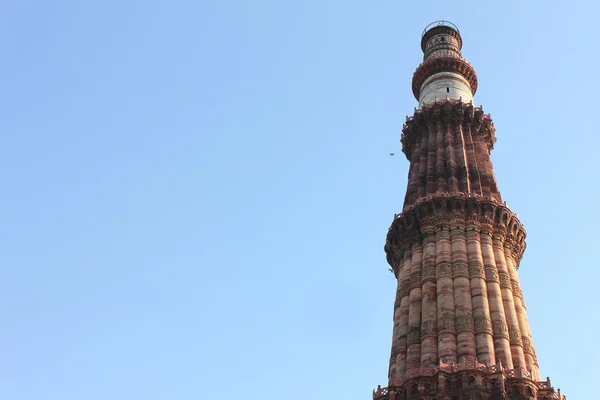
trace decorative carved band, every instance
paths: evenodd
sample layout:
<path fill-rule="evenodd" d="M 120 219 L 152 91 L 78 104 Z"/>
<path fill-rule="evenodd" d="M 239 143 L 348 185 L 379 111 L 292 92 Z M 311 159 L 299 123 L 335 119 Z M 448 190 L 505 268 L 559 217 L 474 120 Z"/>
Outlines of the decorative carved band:
<path fill-rule="evenodd" d="M 475 333 L 487 333 L 492 334 L 493 332 L 491 325 L 491 321 L 488 318 L 484 317 L 479 317 L 474 319 L 474 327 Z"/>
<path fill-rule="evenodd" d="M 492 322 L 492 324 L 493 334 L 495 338 L 504 338 L 508 340 L 509 338 L 508 332 L 508 328 L 505 322 L 501 320 L 496 320 Z"/>
<path fill-rule="evenodd" d="M 456 332 L 474 332 L 474 322 L 472 317 L 470 316 L 461 316 L 456 318 Z"/>
<path fill-rule="evenodd" d="M 485 268 L 486 280 L 488 282 L 494 282 L 499 283 L 499 277 L 497 269 L 494 267 L 487 267 Z"/>
<path fill-rule="evenodd" d="M 444 99 L 429 103 L 416 110 L 413 116 L 407 119 L 403 127 L 401 136 L 402 150 L 409 161 L 413 162 L 412 155 L 418 143 L 425 137 L 436 134 L 440 128 L 449 129 L 453 131 L 462 129 L 467 134 L 478 137 L 486 144 L 488 151 L 492 150 L 496 141 L 495 128 L 490 115 L 484 113 L 482 107 L 476 107 L 469 103 L 465 103 L 460 100 Z"/>
<path fill-rule="evenodd" d="M 420 327 L 418 326 L 409 326 L 409 331 L 407 335 L 407 345 L 409 346 L 415 344 L 420 344 L 421 339 L 420 334 Z"/>
<path fill-rule="evenodd" d="M 477 262 L 475 263 L 470 263 L 469 268 L 469 275 L 471 279 L 476 278 L 480 278 L 485 279 L 485 272 L 482 264 L 481 264 Z"/>
<path fill-rule="evenodd" d="M 397 357 L 399 353 L 398 344 L 394 345 L 393 344 L 390 357 L 390 361 L 391 363 L 396 362 Z"/>
<path fill-rule="evenodd" d="M 522 336 L 521 339 L 524 353 L 532 355 L 532 356 L 536 354 L 532 345 L 531 339 L 527 336 Z"/>
<path fill-rule="evenodd" d="M 498 271 L 498 276 L 501 288 L 513 289 L 512 288 L 511 280 L 509 274 L 503 271 Z"/>
<path fill-rule="evenodd" d="M 442 318 L 439 318 L 437 322 L 437 327 L 438 335 L 441 333 L 448 332 L 455 333 L 455 318 L 451 317 L 446 317 Z"/>
<path fill-rule="evenodd" d="M 412 83 L 412 90 L 416 99 L 419 100 L 420 92 L 423 84 L 427 78 L 437 73 L 444 72 L 449 72 L 461 75 L 468 81 L 473 95 L 476 93 L 478 85 L 477 75 L 471 64 L 464 60 L 454 57 L 440 56 L 442 57 L 431 57 L 427 59 L 418 67 L 413 76 Z"/>
<path fill-rule="evenodd" d="M 401 298 L 403 298 L 409 296 L 410 292 L 410 280 L 406 280 L 401 283 L 401 288 L 400 290 L 401 294 Z"/>
<path fill-rule="evenodd" d="M 437 335 L 435 322 L 431 321 L 426 321 L 422 323 L 421 328 L 421 339 L 432 336 L 434 337 Z"/>
<path fill-rule="evenodd" d="M 436 279 L 440 279 L 445 277 L 452 278 L 452 269 L 450 264 L 448 263 L 441 263 L 437 265 L 436 270 Z"/>
<path fill-rule="evenodd" d="M 421 39 L 421 48 L 423 52 L 425 52 L 427 43 L 430 39 L 436 35 L 444 34 L 449 35 L 457 42 L 456 47 L 460 50 L 462 47 L 462 39 L 458 31 L 448 26 L 443 25 L 439 25 L 430 29 L 425 32 Z"/>
<path fill-rule="evenodd" d="M 521 333 L 518 327 L 510 327 L 508 331 L 510 344 L 513 345 L 523 346 L 521 335 Z"/>
<path fill-rule="evenodd" d="M 407 347 L 407 337 L 405 336 L 403 336 L 398 338 L 397 346 L 399 354 L 400 353 L 406 353 Z"/>
<path fill-rule="evenodd" d="M 448 227 L 451 221 L 461 217 L 464 221 L 471 220 L 476 216 L 481 222 L 481 244 L 486 242 L 486 231 L 493 233 L 497 232 L 517 231 L 516 247 L 519 255 L 517 261 L 519 261 L 525 249 L 525 230 L 516 216 L 504 205 L 499 204 L 494 200 L 488 198 L 459 194 L 451 195 L 439 193 L 418 199 L 414 204 L 407 207 L 403 213 L 394 216 L 394 220 L 388 232 L 385 248 L 388 261 L 394 269 L 394 273 L 398 276 L 399 266 L 404 263 L 400 257 L 404 256 L 402 249 L 406 248 L 413 237 L 422 235 L 421 226 L 429 226 L 436 225 Z M 452 269 L 447 261 L 438 261 L 436 268 L 436 279 L 447 276 L 452 278 Z M 499 282 L 497 272 L 487 268 L 486 273 L 486 279 Z M 437 233 L 441 238 L 448 239 L 449 233 L 446 229 Z M 477 267 L 470 266 L 469 273 L 478 272 Z M 431 278 L 431 273 L 429 269 L 422 278 Z M 425 252 L 424 258 L 432 256 Z M 503 229 L 504 224 L 509 229 Z"/>
<path fill-rule="evenodd" d="M 435 282 L 436 280 L 436 270 L 435 266 L 428 266 L 423 268 L 422 273 L 422 277 L 423 283 L 428 282 Z"/>
<path fill-rule="evenodd" d="M 453 266 L 452 270 L 453 278 L 462 277 L 460 276 L 467 277 L 468 279 L 469 275 L 468 267 L 466 264 L 460 263 L 455 263 Z"/>
<path fill-rule="evenodd" d="M 421 274 L 417 272 L 418 273 L 412 274 L 411 273 L 410 280 L 410 286 L 411 290 L 414 289 L 420 289 L 422 285 L 422 283 Z"/>
<path fill-rule="evenodd" d="M 514 281 L 512 281 L 512 289 L 514 296 L 519 297 L 523 303 L 524 298 L 523 293 L 519 286 L 518 282 Z"/>

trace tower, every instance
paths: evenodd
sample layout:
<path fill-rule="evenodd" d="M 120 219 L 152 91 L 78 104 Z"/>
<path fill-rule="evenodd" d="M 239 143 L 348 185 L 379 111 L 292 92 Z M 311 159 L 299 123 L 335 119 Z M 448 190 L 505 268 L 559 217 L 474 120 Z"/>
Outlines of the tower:
<path fill-rule="evenodd" d="M 424 30 L 421 41 L 424 59 L 413 75 L 412 89 L 419 106 L 403 126 L 401 140 L 403 151 L 410 163 L 407 189 L 402 213 L 395 215 L 387 236 L 385 253 L 398 282 L 394 306 L 393 333 L 388 387 L 376 389 L 373 395 L 375 400 L 444 400 L 565 399 L 561 392 L 553 390 L 549 379 L 541 381 L 517 270 L 525 248 L 526 231 L 516 216 L 502 200 L 489 156 L 496 139 L 492 118 L 472 103 L 478 83 L 474 68 L 461 57 L 462 39 L 457 27 L 445 21 L 436 21 Z"/>

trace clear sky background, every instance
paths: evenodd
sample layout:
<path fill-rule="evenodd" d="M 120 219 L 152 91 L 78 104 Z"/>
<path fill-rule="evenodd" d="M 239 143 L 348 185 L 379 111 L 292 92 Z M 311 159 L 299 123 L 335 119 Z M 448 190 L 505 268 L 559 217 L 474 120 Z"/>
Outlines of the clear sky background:
<path fill-rule="evenodd" d="M 475 99 L 495 120 L 498 140 L 492 158 L 502 194 L 528 230 L 528 246 L 519 271 L 542 374 L 572 399 L 588 398 L 600 373 L 598 302 L 599 262 L 598 166 L 600 143 L 598 125 L 600 6 L 595 1 L 334 1 L 120 0 L 8 1 L 0 7 L 0 116 L 0 181 L 2 186 L 0 244 L 0 398 L 15 400 L 157 400 L 162 399 L 365 400 L 377 384 L 385 385 L 391 340 L 395 279 L 388 270 L 382 245 L 394 214 L 401 210 L 409 167 L 399 144 L 402 123 L 417 104 L 411 93 L 411 76 L 423 57 L 419 45 L 422 29 L 433 20 L 447 19 L 457 24 L 464 38 L 463 56 L 475 66 L 480 84 Z"/>

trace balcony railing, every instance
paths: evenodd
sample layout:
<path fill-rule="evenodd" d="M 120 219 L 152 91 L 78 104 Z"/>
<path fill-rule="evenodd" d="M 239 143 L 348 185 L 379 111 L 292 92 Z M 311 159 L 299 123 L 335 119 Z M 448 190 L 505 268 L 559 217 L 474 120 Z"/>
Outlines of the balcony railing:
<path fill-rule="evenodd" d="M 463 361 L 459 364 L 453 363 L 444 363 L 441 359 L 438 365 L 431 367 L 423 367 L 407 371 L 405 378 L 406 380 L 424 376 L 433 376 L 440 372 L 453 373 L 461 371 L 479 371 L 488 374 L 496 374 L 501 373 L 507 378 L 522 378 L 532 381 L 532 373 L 522 368 L 510 369 L 504 369 L 501 364 L 495 365 L 482 364 L 477 361 L 471 362 Z M 402 382 L 396 381 L 391 381 L 392 386 L 382 388 L 379 385 L 376 390 L 373 390 L 373 400 L 388 400 L 390 394 L 401 389 Z M 533 383 L 537 386 L 538 390 L 552 391 L 552 399 L 566 400 L 566 396 L 562 395 L 560 389 L 555 392 L 551 385 L 549 377 L 546 381 L 534 381 Z"/>
<path fill-rule="evenodd" d="M 422 34 L 422 38 L 426 33 L 426 32 L 435 27 L 440 26 L 446 26 L 451 28 L 455 30 L 460 33 L 459 29 L 452 23 L 448 21 L 443 20 L 439 20 L 433 22 L 426 26 Z"/>

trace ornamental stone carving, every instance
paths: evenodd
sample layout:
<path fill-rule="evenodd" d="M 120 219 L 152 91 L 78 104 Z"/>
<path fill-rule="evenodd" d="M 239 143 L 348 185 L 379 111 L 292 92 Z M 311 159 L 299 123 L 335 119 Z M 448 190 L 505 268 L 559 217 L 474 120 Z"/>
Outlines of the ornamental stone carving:
<path fill-rule="evenodd" d="M 437 332 L 436 331 L 436 323 L 432 321 L 426 321 L 422 323 L 421 328 L 421 338 L 424 338 L 432 336 L 436 336 Z"/>
<path fill-rule="evenodd" d="M 412 289 L 421 288 L 422 283 L 421 274 L 419 273 L 415 273 L 417 274 L 411 274 L 410 279 L 410 287 L 412 291 Z"/>
<path fill-rule="evenodd" d="M 438 280 L 445 277 L 452 278 L 452 269 L 450 264 L 445 263 L 441 263 L 437 265 L 436 270 L 436 277 Z"/>
<path fill-rule="evenodd" d="M 451 317 L 441 317 L 443 318 L 438 318 L 437 324 L 437 328 L 438 334 L 444 332 L 448 332 L 455 333 L 455 318 Z"/>
<path fill-rule="evenodd" d="M 486 267 L 485 270 L 486 276 L 486 280 L 489 282 L 495 282 L 499 283 L 499 279 L 498 272 L 495 267 L 489 268 Z"/>
<path fill-rule="evenodd" d="M 473 332 L 474 330 L 474 322 L 472 317 L 470 316 L 463 316 L 459 317 L 456 317 L 456 332 L 461 332 L 468 331 Z"/>
<path fill-rule="evenodd" d="M 483 265 L 478 262 L 474 262 L 469 264 L 469 275 L 471 279 L 476 278 L 480 278 L 485 279 L 485 272 L 483 266 Z"/>
<path fill-rule="evenodd" d="M 388 234 L 385 248 L 388 261 L 396 274 L 401 267 L 405 252 L 411 250 L 412 240 L 415 235 L 421 236 L 422 234 L 419 230 L 419 224 L 427 219 L 430 226 L 435 225 L 443 237 L 449 238 L 448 226 L 451 220 L 456 220 L 457 216 L 466 222 L 473 210 L 481 210 L 476 212 L 489 214 L 490 218 L 483 215 L 481 217 L 484 222 L 480 221 L 480 239 L 483 244 L 486 240 L 486 233 L 493 234 L 498 237 L 499 233 L 506 234 L 502 229 L 498 220 L 494 218 L 494 214 L 502 213 L 519 226 L 518 230 L 521 234 L 521 241 L 515 247 L 518 255 L 515 259 L 519 261 L 525 248 L 525 233 L 515 215 L 503 205 L 499 205 L 496 201 L 473 197 L 469 197 L 464 194 L 457 194 L 446 198 L 443 192 L 426 196 L 423 200 L 419 199 L 414 205 L 405 207 L 403 213 L 396 215 Z M 452 206 L 453 202 L 460 202 L 460 207 Z M 400 247 L 404 251 L 394 251 Z"/>
<path fill-rule="evenodd" d="M 521 333 L 518 327 L 512 327 L 508 329 L 509 337 L 509 341 L 511 345 L 516 345 L 523 346 L 523 345 L 521 337 Z"/>
<path fill-rule="evenodd" d="M 407 345 L 409 346 L 413 344 L 419 344 L 421 339 L 420 334 L 420 327 L 418 326 L 411 326 L 407 335 Z"/>
<path fill-rule="evenodd" d="M 494 337 L 498 338 L 502 337 L 503 338 L 509 339 L 508 330 L 507 324 L 502 320 L 494 320 L 492 323 L 492 328 Z"/>
<path fill-rule="evenodd" d="M 436 280 L 436 270 L 435 266 L 428 266 L 422 269 L 422 279 L 423 283 L 428 282 L 435 282 Z"/>
<path fill-rule="evenodd" d="M 492 334 L 493 332 L 491 325 L 491 321 L 485 317 L 479 317 L 474 319 L 474 327 L 475 333 L 487 333 Z"/>
<path fill-rule="evenodd" d="M 502 271 L 498 271 L 498 276 L 501 288 L 505 288 L 512 289 L 512 286 L 510 277 L 507 272 Z"/>
<path fill-rule="evenodd" d="M 534 350 L 532 346 L 532 343 L 530 338 L 526 336 L 522 336 L 521 339 L 524 353 L 534 356 Z"/>
<path fill-rule="evenodd" d="M 401 298 L 408 296 L 409 296 L 410 292 L 410 280 L 406 280 L 402 282 L 401 287 L 401 291 L 400 289 L 401 294 Z"/>
<path fill-rule="evenodd" d="M 514 281 L 512 281 L 512 288 L 513 294 L 517 297 L 519 297 L 523 302 L 523 295 L 522 291 L 519 286 L 518 282 Z"/>
<path fill-rule="evenodd" d="M 398 338 L 398 342 L 397 346 L 399 353 L 403 353 L 406 352 L 407 348 L 407 338 L 406 336 L 402 336 Z"/>
<path fill-rule="evenodd" d="M 459 263 L 455 263 L 453 266 L 452 270 L 453 274 L 453 278 L 455 278 L 463 276 L 468 278 L 469 276 L 468 266 L 465 264 Z"/>
<path fill-rule="evenodd" d="M 389 368 L 389 388 L 378 388 L 373 394 L 374 400 L 465 399 L 477 400 L 519 397 L 564 400 L 564 396 L 553 391 L 549 381 L 539 381 L 539 369 L 529 330 L 522 291 L 519 286 L 517 270 L 526 247 L 524 226 L 502 199 L 489 156 L 496 139 L 495 128 L 490 115 L 474 105 L 473 97 L 477 83 L 474 69 L 462 58 L 460 33 L 451 25 L 441 21 L 427 28 L 423 35 L 424 60 L 413 76 L 413 90 L 419 101 L 418 107 L 402 128 L 402 150 L 410 163 L 406 193 L 402 212 L 395 215 L 386 237 L 385 254 L 398 283 L 394 309 L 393 343 Z"/>

